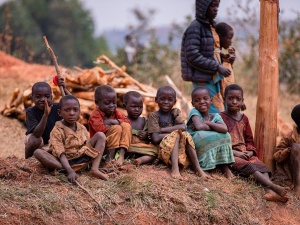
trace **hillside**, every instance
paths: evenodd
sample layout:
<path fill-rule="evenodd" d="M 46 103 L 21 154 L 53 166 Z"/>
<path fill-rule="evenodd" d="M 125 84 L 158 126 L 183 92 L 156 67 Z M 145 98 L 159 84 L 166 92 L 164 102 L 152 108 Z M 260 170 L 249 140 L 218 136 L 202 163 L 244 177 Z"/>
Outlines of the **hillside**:
<path fill-rule="evenodd" d="M 0 224 L 257 224 L 272 224 L 289 225 L 300 224 L 299 212 L 300 208 L 300 201 L 296 199 L 289 193 L 290 199 L 286 204 L 274 202 L 269 202 L 263 199 L 264 191 L 262 187 L 255 185 L 252 180 L 237 179 L 230 181 L 218 174 L 214 175 L 214 181 L 204 181 L 189 170 L 183 171 L 184 180 L 175 180 L 170 177 L 168 168 L 163 165 L 149 165 L 137 168 L 128 163 L 120 170 L 115 170 L 115 175 L 107 181 L 98 180 L 87 177 L 85 173 L 81 174 L 79 178 L 79 183 L 88 190 L 112 217 L 114 221 L 110 221 L 108 217 L 88 194 L 76 185 L 71 185 L 63 174 L 51 174 L 46 170 L 33 158 L 24 160 L 24 146 L 23 142 L 25 130 L 24 126 L 18 121 L 0 115 Z M 15 87 L 26 88 L 30 82 L 46 79 L 56 73 L 53 67 L 34 64 L 27 64 L 10 56 L 0 52 L 0 94 L 1 98 L 0 107 L 8 101 Z M 246 102 L 248 108 L 246 114 L 255 115 L 255 111 L 249 107 L 256 97 L 248 97 L 252 101 Z M 291 105 L 298 99 L 293 97 L 291 102 L 279 102 Z"/>

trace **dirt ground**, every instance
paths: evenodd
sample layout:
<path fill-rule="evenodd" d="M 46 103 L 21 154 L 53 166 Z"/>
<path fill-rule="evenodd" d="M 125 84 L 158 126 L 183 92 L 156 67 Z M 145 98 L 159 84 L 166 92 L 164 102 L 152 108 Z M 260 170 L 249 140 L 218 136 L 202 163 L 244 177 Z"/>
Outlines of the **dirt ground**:
<path fill-rule="evenodd" d="M 95 198 L 111 216 L 112 220 L 103 212 L 98 204 L 83 190 L 77 186 L 69 183 L 64 174 L 52 174 L 46 170 L 33 158 L 25 160 L 23 143 L 25 128 L 18 120 L 0 116 L 0 224 L 272 224 L 289 225 L 300 224 L 299 212 L 300 208 L 300 201 L 294 198 L 291 191 L 289 195 L 290 199 L 286 204 L 267 201 L 263 199 L 264 189 L 254 184 L 252 180 L 237 179 L 230 181 L 216 173 L 214 181 L 204 181 L 189 170 L 183 171 L 184 181 L 172 179 L 169 174 L 169 169 L 162 165 L 149 165 L 137 168 L 128 163 L 122 170 L 115 171 L 117 175 L 107 181 L 97 180 L 87 177 L 85 173 L 80 175 L 79 181 Z M 55 69 L 51 66 L 46 66 L 33 64 L 29 65 L 0 51 L 0 110 L 9 99 L 15 87 L 26 88 L 30 82 L 40 81 L 55 75 Z M 287 108 L 287 112 L 280 112 L 284 119 L 289 117 L 288 112 L 298 98 L 294 98 Z M 255 117 L 255 110 L 246 112 L 250 119 Z M 253 97 L 246 103 L 248 107 L 254 104 Z"/>

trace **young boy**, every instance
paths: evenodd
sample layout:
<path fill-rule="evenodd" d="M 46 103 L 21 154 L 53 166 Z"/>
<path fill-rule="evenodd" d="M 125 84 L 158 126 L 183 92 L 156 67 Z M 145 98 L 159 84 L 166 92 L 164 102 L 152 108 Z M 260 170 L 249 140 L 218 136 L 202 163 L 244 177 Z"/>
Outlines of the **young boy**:
<path fill-rule="evenodd" d="M 53 169 L 61 167 L 56 158 L 52 155 L 48 153 L 49 149 L 48 142 L 49 142 L 50 134 L 54 126 L 57 121 L 61 120 L 61 118 L 58 114 L 58 103 L 52 103 L 52 92 L 51 88 L 49 84 L 45 82 L 36 82 L 32 87 L 32 94 L 31 99 L 35 105 L 26 110 L 26 126 L 27 128 L 25 140 L 25 157 L 26 159 L 34 155 L 36 159 L 40 161 L 44 165 L 48 168 Z M 63 77 L 58 81 L 58 85 L 62 86 L 66 94 L 70 95 L 70 92 L 66 89 Z"/>
<path fill-rule="evenodd" d="M 134 153 L 141 156 L 133 160 L 133 162 L 137 167 L 143 164 L 150 163 L 157 157 L 158 152 L 158 148 L 152 144 L 150 142 L 148 135 L 148 123 L 146 117 L 139 117 L 142 113 L 143 109 L 143 99 L 140 93 L 133 91 L 128 91 L 124 96 L 123 101 L 123 105 L 127 112 L 127 116 L 130 121 L 132 129 L 132 135 L 131 144 L 127 152 Z"/>
<path fill-rule="evenodd" d="M 117 105 L 117 96 L 115 90 L 111 86 L 107 85 L 103 85 L 96 88 L 94 96 L 97 107 L 92 113 L 89 119 L 88 125 L 91 139 L 97 132 L 101 132 L 105 133 L 107 139 L 106 144 L 106 149 L 109 153 L 106 159 L 107 163 L 111 162 L 115 157 L 116 150 L 119 149 L 120 155 L 116 162 L 118 166 L 122 165 L 124 160 L 124 156 L 126 152 L 130 145 L 131 139 L 131 129 L 130 122 L 127 117 L 120 112 L 116 109 Z"/>
<path fill-rule="evenodd" d="M 282 138 L 279 144 L 277 145 L 276 150 L 273 156 L 276 162 L 276 166 L 275 179 L 278 180 L 286 185 L 293 187 L 296 197 L 300 198 L 300 103 L 292 109 L 291 116 L 295 123 L 295 125 L 292 132 Z"/>
<path fill-rule="evenodd" d="M 88 175 L 94 177 L 107 180 L 108 176 L 99 171 L 99 167 L 105 147 L 106 136 L 99 131 L 93 138 L 89 139 L 89 134 L 85 127 L 77 121 L 80 115 L 80 105 L 78 99 L 70 94 L 59 99 L 58 113 L 63 119 L 57 122 L 51 132 L 49 141 L 52 154 L 58 158 L 61 165 L 56 169 L 64 168 L 68 174 L 68 180 L 73 183 L 74 183 L 77 178 L 76 172 L 85 169 L 92 161 L 92 165 Z"/>

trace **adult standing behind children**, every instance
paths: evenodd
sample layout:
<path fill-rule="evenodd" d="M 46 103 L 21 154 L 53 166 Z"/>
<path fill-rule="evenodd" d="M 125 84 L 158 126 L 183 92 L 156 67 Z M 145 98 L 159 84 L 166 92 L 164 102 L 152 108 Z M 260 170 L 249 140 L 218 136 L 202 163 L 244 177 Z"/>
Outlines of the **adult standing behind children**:
<path fill-rule="evenodd" d="M 91 114 L 88 123 L 90 135 L 91 139 L 97 132 L 103 132 L 106 136 L 106 149 L 108 152 L 106 162 L 110 164 L 115 157 L 116 152 L 118 149 L 120 154 L 116 162 L 118 166 L 122 165 L 124 160 L 124 156 L 126 152 L 130 145 L 131 139 L 131 129 L 130 122 L 127 117 L 117 110 L 117 96 L 115 90 L 111 86 L 107 85 L 103 85 L 96 88 L 94 96 L 97 107 Z"/>
<path fill-rule="evenodd" d="M 57 164 L 58 162 L 54 156 L 47 152 L 49 150 L 48 141 L 49 143 L 50 134 L 56 122 L 62 119 L 58 114 L 58 103 L 52 103 L 52 90 L 49 84 L 45 82 L 37 82 L 32 86 L 32 90 L 31 99 L 34 104 L 34 106 L 27 109 L 26 112 L 26 126 L 27 128 L 25 140 L 25 157 L 26 159 L 34 155 L 40 162 L 48 168 L 53 169 L 57 168 L 62 165 Z M 64 79 L 60 78 L 58 81 L 58 85 L 63 87 L 64 90 L 67 95 L 71 94 L 65 87 Z"/>
<path fill-rule="evenodd" d="M 182 39 L 181 52 L 181 66 L 182 78 L 186 81 L 193 81 L 193 88 L 200 86 L 204 86 L 208 89 L 213 100 L 210 110 L 211 113 L 215 113 L 224 110 L 224 102 L 221 95 L 220 82 L 223 76 L 229 76 L 231 72 L 229 69 L 221 65 L 221 62 L 214 58 L 214 43 L 220 41 L 213 39 L 218 37 L 218 35 L 213 35 L 213 31 L 215 33 L 214 25 L 215 25 L 214 19 L 217 15 L 220 0 L 196 0 L 196 18 L 185 31 Z"/>

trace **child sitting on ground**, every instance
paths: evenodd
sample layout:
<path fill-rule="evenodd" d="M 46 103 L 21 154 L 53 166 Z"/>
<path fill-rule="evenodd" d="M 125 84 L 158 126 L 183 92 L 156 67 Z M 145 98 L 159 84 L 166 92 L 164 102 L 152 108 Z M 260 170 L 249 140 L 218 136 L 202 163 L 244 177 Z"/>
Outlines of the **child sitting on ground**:
<path fill-rule="evenodd" d="M 243 105 L 243 89 L 239 86 L 235 84 L 231 84 L 225 88 L 225 96 L 226 110 L 220 114 L 228 128 L 232 141 L 232 145 L 235 161 L 232 165 L 232 169 L 238 173 L 243 175 L 248 176 L 252 175 L 256 181 L 266 187 L 266 193 L 264 196 L 265 200 L 286 202 L 289 199 L 286 197 L 287 189 L 275 184 L 270 180 L 269 176 L 271 173 L 270 169 L 262 162 L 257 158 L 257 154 L 256 149 L 254 145 L 252 132 L 249 121 L 246 115 L 240 113 L 241 108 Z"/>
<path fill-rule="evenodd" d="M 108 176 L 99 171 L 99 167 L 105 147 L 106 136 L 100 132 L 96 133 L 89 141 L 89 134 L 85 127 L 77 121 L 80 115 L 80 105 L 78 99 L 72 95 L 68 95 L 60 98 L 58 113 L 63 119 L 57 122 L 51 132 L 49 141 L 51 150 L 53 155 L 56 156 L 64 169 L 68 174 L 68 180 L 73 183 L 74 183 L 77 178 L 76 171 L 80 171 L 86 168 L 91 161 L 92 165 L 88 175 L 94 177 L 107 180 Z M 56 169 L 62 169 L 60 167 Z"/>
<path fill-rule="evenodd" d="M 291 116 L 295 124 L 292 131 L 287 135 L 282 138 L 276 148 L 276 150 L 273 156 L 276 162 L 276 166 L 275 179 L 278 180 L 285 185 L 287 185 L 294 189 L 295 196 L 300 199 L 300 103 L 292 109 Z"/>
<path fill-rule="evenodd" d="M 234 176 L 229 168 L 230 164 L 234 163 L 234 159 L 232 150 L 231 145 L 231 139 L 226 126 L 221 117 L 218 113 L 210 114 L 209 110 L 212 100 L 209 93 L 208 89 L 204 87 L 198 87 L 193 90 L 191 94 L 192 100 L 192 104 L 194 107 L 189 114 L 188 119 L 187 126 L 188 126 L 187 130 L 191 135 L 195 144 L 199 163 L 203 171 L 215 170 L 218 166 L 228 179 L 234 178 Z"/>
<path fill-rule="evenodd" d="M 197 175 L 206 178 L 210 177 L 201 169 L 197 160 L 196 153 L 193 141 L 190 135 L 186 131 L 185 133 L 186 127 L 184 120 L 182 119 L 180 110 L 172 107 L 176 104 L 176 95 L 175 91 L 172 87 L 168 86 L 163 86 L 158 89 L 156 94 L 155 101 L 159 105 L 159 110 L 153 113 L 149 116 L 148 129 L 148 133 L 151 134 L 152 142 L 157 145 L 159 145 L 159 149 L 158 158 L 164 161 L 165 164 L 172 166 L 171 173 L 172 178 L 182 178 L 179 169 L 179 164 L 185 168 L 191 163 Z"/>
<path fill-rule="evenodd" d="M 91 139 L 97 132 L 103 132 L 106 136 L 106 147 L 105 147 L 108 152 L 106 161 L 108 167 L 115 157 L 115 155 L 118 149 L 120 154 L 116 162 L 117 167 L 123 164 L 125 154 L 130 145 L 131 139 L 131 129 L 130 122 L 127 117 L 120 112 L 116 109 L 117 105 L 117 96 L 115 90 L 111 86 L 107 85 L 103 85 L 96 88 L 94 97 L 97 108 L 93 110 L 90 116 L 88 124 Z"/>
<path fill-rule="evenodd" d="M 139 116 L 142 114 L 143 108 L 143 99 L 140 93 L 133 91 L 128 91 L 124 96 L 123 101 L 123 105 L 127 112 L 127 116 L 130 122 L 132 129 L 132 137 L 130 146 L 127 153 L 133 153 L 137 154 L 141 156 L 133 160 L 133 162 L 137 167 L 143 164 L 150 163 L 157 157 L 158 148 L 152 144 L 150 142 L 148 135 L 148 123 L 147 118 Z"/>
<path fill-rule="evenodd" d="M 60 165 L 54 156 L 47 152 L 51 150 L 49 150 L 49 146 L 48 144 L 51 132 L 56 122 L 61 120 L 61 118 L 58 114 L 58 103 L 52 103 L 52 90 L 49 84 L 45 82 L 37 82 L 32 86 L 32 90 L 31 99 L 35 106 L 26 109 L 26 126 L 27 128 L 25 140 L 25 159 L 26 159 L 34 155 L 37 160 L 50 169 L 55 169 L 62 165 Z M 65 86 L 64 79 L 60 78 L 58 81 L 58 85 L 63 87 L 66 94 L 70 95 L 70 93 Z"/>
<path fill-rule="evenodd" d="M 226 23 L 218 23 L 215 27 L 215 29 L 219 37 L 220 41 L 220 50 L 219 48 L 222 65 L 227 68 L 231 71 L 230 75 L 225 77 L 221 80 L 221 91 L 223 98 L 224 96 L 224 92 L 226 87 L 229 85 L 234 83 L 234 77 L 233 68 L 232 66 L 235 60 L 235 49 L 231 46 L 232 42 L 232 39 L 234 35 L 234 32 L 232 27 Z M 222 49 L 228 50 L 228 54 L 223 54 Z"/>

